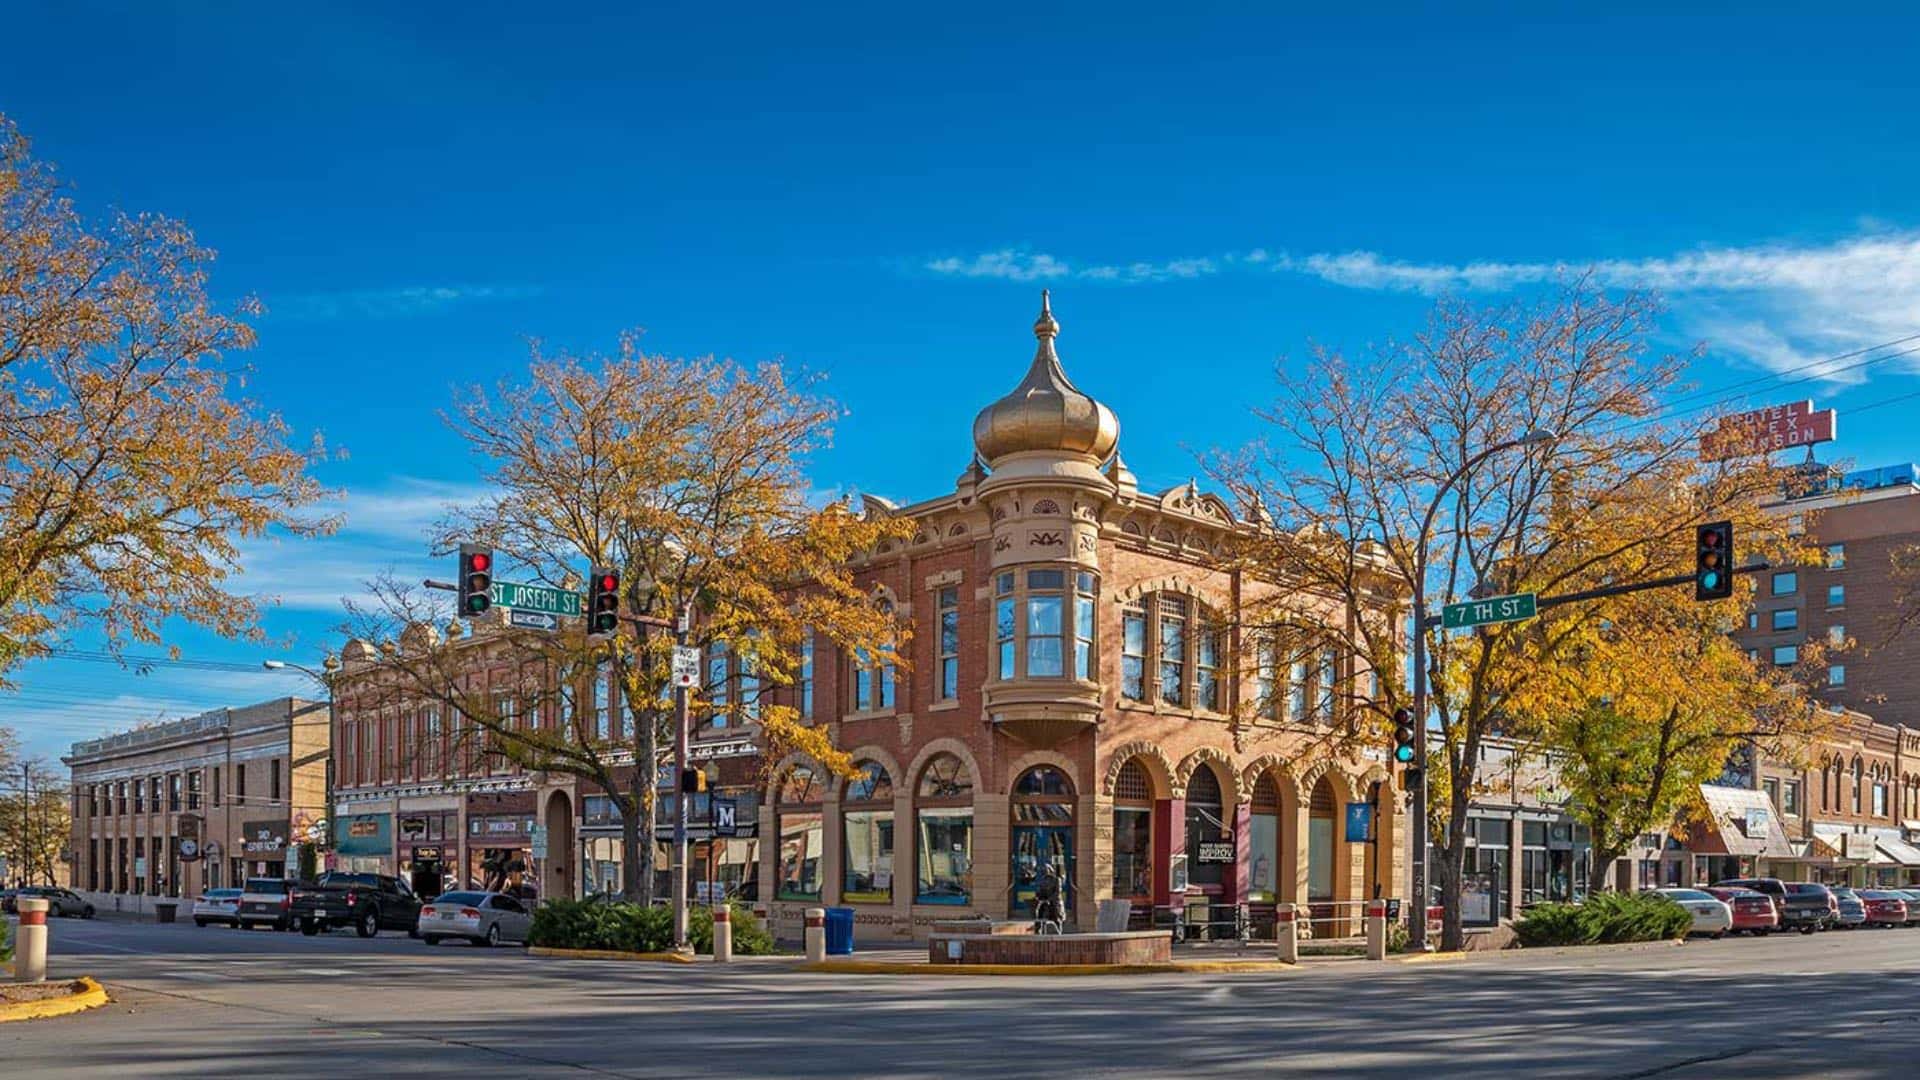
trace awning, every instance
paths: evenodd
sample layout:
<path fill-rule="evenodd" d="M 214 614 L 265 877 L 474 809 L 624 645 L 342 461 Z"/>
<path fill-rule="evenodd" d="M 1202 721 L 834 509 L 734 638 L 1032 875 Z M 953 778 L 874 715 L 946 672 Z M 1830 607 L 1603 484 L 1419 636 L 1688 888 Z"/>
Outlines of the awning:
<path fill-rule="evenodd" d="M 1901 840 L 1896 840 L 1883 837 L 1875 837 L 1875 844 L 1891 861 L 1907 867 L 1920 867 L 1920 848 Z"/>
<path fill-rule="evenodd" d="M 1707 810 L 1712 837 L 1729 855 L 1780 858 L 1792 857 L 1794 850 L 1767 795 L 1759 790 L 1702 784 L 1699 791 Z"/>

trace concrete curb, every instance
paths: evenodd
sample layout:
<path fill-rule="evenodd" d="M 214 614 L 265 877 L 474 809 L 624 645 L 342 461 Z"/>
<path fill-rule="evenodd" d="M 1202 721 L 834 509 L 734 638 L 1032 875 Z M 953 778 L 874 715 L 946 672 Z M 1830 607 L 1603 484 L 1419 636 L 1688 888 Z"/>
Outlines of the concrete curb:
<path fill-rule="evenodd" d="M 1087 964 L 1071 965 L 943 964 L 868 961 L 827 961 L 797 965 L 796 970 L 809 973 L 840 974 L 963 976 L 1041 976 L 1045 977 L 1156 974 L 1253 973 L 1289 972 L 1297 970 L 1297 966 L 1278 961 L 1178 961 L 1166 964 Z"/>
<path fill-rule="evenodd" d="M 543 947 L 530 947 L 526 950 L 530 955 L 566 959 L 583 959 L 670 963 L 675 964 L 693 964 L 697 961 L 693 955 L 673 952 L 639 953 L 608 950 L 584 950 Z"/>
<path fill-rule="evenodd" d="M 1575 957 L 1604 953 L 1646 951 L 1667 947 L 1683 947 L 1688 943 L 1683 939 L 1644 942 L 1633 942 L 1576 946 L 1558 946 L 1460 951 L 1406 954 L 1388 957 L 1389 962 L 1404 964 L 1417 964 L 1456 961 L 1479 957 L 1497 957 L 1519 955 L 1543 956 L 1556 955 Z"/>
<path fill-rule="evenodd" d="M 71 984 L 73 992 L 63 997 L 9 1004 L 0 1004 L 0 1023 L 39 1019 L 75 1013 L 99 1007 L 108 1003 L 109 999 L 106 991 L 91 977 L 82 977 Z"/>

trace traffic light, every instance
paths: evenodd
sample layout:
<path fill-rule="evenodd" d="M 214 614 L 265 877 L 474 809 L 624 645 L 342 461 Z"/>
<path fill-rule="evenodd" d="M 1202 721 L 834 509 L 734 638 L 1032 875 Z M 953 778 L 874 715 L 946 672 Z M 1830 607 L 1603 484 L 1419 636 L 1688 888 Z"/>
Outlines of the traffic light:
<path fill-rule="evenodd" d="M 1695 601 L 1705 601 L 1728 598 L 1732 595 L 1733 563 L 1733 525 L 1726 520 L 1697 526 L 1696 533 Z"/>
<path fill-rule="evenodd" d="M 1416 740 L 1418 736 L 1418 731 L 1412 712 L 1404 707 L 1395 710 L 1393 718 L 1394 726 L 1394 744 L 1393 753 L 1394 761 L 1400 764 L 1411 764 L 1417 756 Z"/>
<path fill-rule="evenodd" d="M 618 630 L 620 582 L 618 572 L 607 568 L 596 568 L 591 573 L 588 600 L 589 633 L 596 635 L 612 634 Z"/>
<path fill-rule="evenodd" d="M 692 794 L 703 793 L 707 790 L 707 778 L 705 773 L 702 769 L 690 767 L 682 771 L 680 790 L 684 793 Z"/>
<path fill-rule="evenodd" d="M 462 544 L 459 550 L 457 575 L 460 613 L 467 616 L 476 616 L 485 612 L 491 605 L 490 591 L 492 582 L 493 557 L 490 550 L 476 545 Z"/>

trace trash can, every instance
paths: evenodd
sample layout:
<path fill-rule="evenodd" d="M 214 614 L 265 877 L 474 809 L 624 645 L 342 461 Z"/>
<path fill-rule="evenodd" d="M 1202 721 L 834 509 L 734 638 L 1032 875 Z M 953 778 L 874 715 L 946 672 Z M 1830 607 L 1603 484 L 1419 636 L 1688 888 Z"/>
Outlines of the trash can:
<path fill-rule="evenodd" d="M 825 925 L 825 950 L 828 955 L 852 955 L 854 951 L 853 939 L 854 909 L 847 907 L 831 907 L 826 909 Z"/>
<path fill-rule="evenodd" d="M 174 923 L 178 904 L 170 902 L 158 902 L 153 905 L 157 923 L 169 924 Z"/>

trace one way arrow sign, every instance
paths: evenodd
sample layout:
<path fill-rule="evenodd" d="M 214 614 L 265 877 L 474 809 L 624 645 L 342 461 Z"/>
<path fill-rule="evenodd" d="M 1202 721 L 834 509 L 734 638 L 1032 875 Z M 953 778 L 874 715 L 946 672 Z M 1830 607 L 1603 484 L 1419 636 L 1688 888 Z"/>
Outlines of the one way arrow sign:
<path fill-rule="evenodd" d="M 557 630 L 559 623 L 559 616 L 548 613 L 511 608 L 508 613 L 510 626 L 515 628 L 534 629 L 549 631 Z"/>

